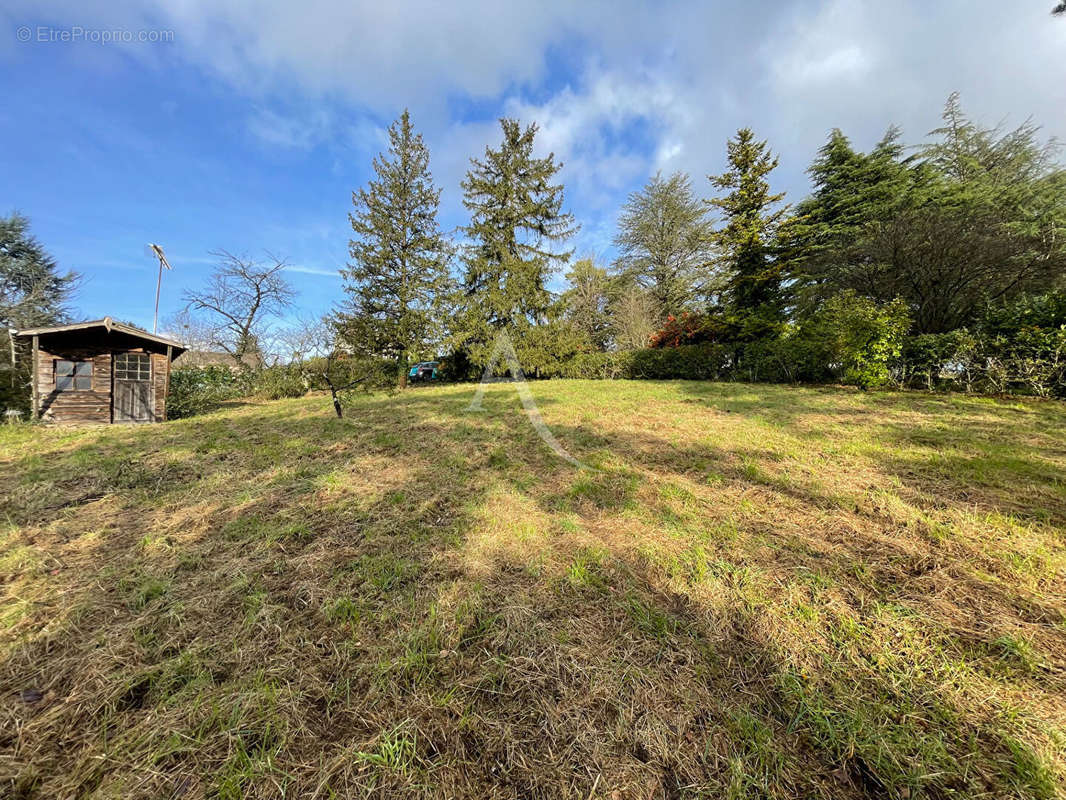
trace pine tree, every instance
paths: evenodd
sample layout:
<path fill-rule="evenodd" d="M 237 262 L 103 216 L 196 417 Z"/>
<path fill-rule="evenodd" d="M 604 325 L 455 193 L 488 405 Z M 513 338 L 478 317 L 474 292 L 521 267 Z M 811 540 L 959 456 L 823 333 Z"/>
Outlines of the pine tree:
<path fill-rule="evenodd" d="M 355 236 L 349 244 L 352 263 L 343 271 L 347 301 L 332 318 L 341 339 L 358 353 L 386 358 L 395 361 L 399 387 L 405 386 L 409 360 L 432 355 L 443 334 L 443 304 L 448 293 L 448 244 L 436 221 L 441 191 L 434 187 L 429 167 L 429 153 L 420 135 L 414 132 L 407 109 L 388 129 L 389 149 L 372 161 L 376 177 L 353 194 L 354 211 L 348 215 Z"/>
<path fill-rule="evenodd" d="M 471 224 L 464 230 L 472 241 L 466 252 L 463 285 L 463 313 L 460 343 L 474 365 L 484 365 L 496 331 L 506 329 L 515 339 L 516 348 L 521 358 L 523 339 L 532 326 L 547 322 L 555 302 L 547 283 L 557 268 L 568 261 L 573 252 L 552 247 L 569 239 L 577 230 L 572 214 L 562 212 L 564 187 L 551 182 L 561 167 L 551 154 L 541 159 L 532 156 L 537 124 L 522 128 L 516 119 L 500 119 L 504 139 L 498 149 L 487 148 L 483 160 L 471 159 L 472 166 L 462 184 L 465 206 L 472 214 Z"/>
<path fill-rule="evenodd" d="M 892 127 L 870 153 L 857 152 L 840 129 L 834 129 L 807 172 L 815 188 L 813 194 L 799 203 L 783 237 L 781 258 L 786 262 L 802 310 L 810 311 L 843 286 L 856 289 L 863 281 L 868 285 L 877 280 L 876 269 L 865 256 L 862 246 L 866 228 L 873 220 L 891 218 L 893 207 L 906 192 L 911 180 L 904 162 L 899 130 Z"/>
<path fill-rule="evenodd" d="M 78 279 L 77 273 L 59 274 L 54 260 L 29 231 L 29 220 L 17 212 L 0 219 L 0 326 L 5 330 L 48 325 L 64 321 L 66 317 L 65 304 Z"/>
<path fill-rule="evenodd" d="M 18 353 L 19 345 L 10 330 L 49 325 L 65 321 L 67 317 L 66 302 L 77 283 L 78 276 L 75 272 L 59 273 L 55 261 L 29 231 L 29 220 L 17 212 L 7 217 L 0 217 L 0 328 L 3 332 L 3 344 L 0 348 L 0 410 L 10 407 L 26 411 L 29 394 L 29 360 L 24 353 Z"/>
<path fill-rule="evenodd" d="M 709 202 L 720 211 L 725 225 L 715 234 L 729 275 L 726 291 L 727 306 L 745 328 L 750 320 L 759 320 L 768 324 L 780 318 L 783 312 L 782 279 L 782 265 L 774 252 L 779 228 L 788 207 L 778 207 L 785 193 L 771 194 L 767 176 L 777 165 L 778 159 L 770 153 L 766 141 L 757 141 L 751 129 L 743 128 L 727 144 L 729 169 L 724 174 L 709 177 L 714 187 L 720 190 L 730 190 L 724 196 L 713 199 Z"/>
<path fill-rule="evenodd" d="M 619 229 L 614 241 L 620 255 L 615 265 L 618 274 L 648 290 L 657 302 L 659 319 L 694 308 L 697 302 L 715 289 L 712 271 L 713 257 L 713 231 L 704 206 L 693 194 L 688 175 L 676 173 L 667 178 L 657 174 L 640 190 L 631 194 L 620 216 Z"/>

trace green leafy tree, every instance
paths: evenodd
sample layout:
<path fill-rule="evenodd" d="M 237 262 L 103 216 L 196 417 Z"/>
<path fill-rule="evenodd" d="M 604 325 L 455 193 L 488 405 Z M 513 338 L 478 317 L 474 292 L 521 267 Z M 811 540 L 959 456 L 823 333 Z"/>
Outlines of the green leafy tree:
<path fill-rule="evenodd" d="M 766 141 L 757 141 L 751 129 L 743 128 L 727 143 L 728 169 L 722 175 L 708 176 L 715 189 L 727 192 L 709 203 L 720 212 L 724 225 L 717 231 L 716 239 L 729 275 L 725 294 L 727 307 L 737 317 L 747 339 L 762 333 L 764 328 L 780 320 L 783 314 L 782 261 L 774 256 L 779 229 L 787 211 L 781 203 L 785 193 L 771 193 L 767 177 L 779 161 L 769 150 Z"/>
<path fill-rule="evenodd" d="M 865 389 L 880 386 L 890 381 L 890 366 L 901 356 L 910 321 L 906 304 L 898 299 L 882 305 L 848 290 L 831 297 L 801 325 L 795 343 L 794 361 L 806 365 L 806 376 L 822 380 L 827 373 L 837 380 Z"/>
<path fill-rule="evenodd" d="M 462 292 L 461 328 L 457 339 L 473 365 L 480 367 L 486 363 L 497 331 L 504 329 L 512 336 L 519 358 L 525 361 L 528 333 L 535 325 L 547 323 L 556 300 L 548 288 L 548 280 L 560 265 L 567 263 L 573 251 L 557 247 L 578 231 L 572 215 L 563 211 L 564 187 L 552 181 L 561 167 L 552 154 L 539 159 L 532 154 L 537 127 L 534 123 L 523 129 L 516 119 L 500 119 L 504 139 L 498 149 L 487 148 L 483 160 L 471 159 L 472 166 L 462 184 L 465 206 L 473 216 L 466 232 L 472 242 L 466 250 Z"/>
<path fill-rule="evenodd" d="M 701 300 L 719 288 L 713 269 L 714 259 L 713 229 L 702 202 L 694 196 L 688 175 L 676 173 L 665 179 L 658 173 L 641 189 L 631 194 L 621 213 L 614 242 L 620 254 L 614 266 L 619 275 L 649 291 L 657 303 L 658 322 L 670 315 L 695 308 Z"/>
<path fill-rule="evenodd" d="M 19 352 L 19 345 L 10 330 L 62 323 L 67 319 L 66 303 L 77 283 L 78 275 L 73 272 L 60 273 L 56 263 L 30 231 L 29 220 L 17 212 L 0 219 L 0 323 L 5 341 L 0 361 L 0 409 L 9 407 L 27 410 L 29 393 L 25 388 L 29 381 L 28 362 Z"/>
<path fill-rule="evenodd" d="M 437 223 L 440 193 L 433 183 L 429 167 L 429 153 L 420 134 L 414 133 L 407 110 L 388 128 L 389 150 L 372 161 L 376 177 L 353 193 L 354 211 L 348 216 L 355 236 L 350 241 L 351 264 L 343 272 L 347 300 L 332 318 L 342 341 L 357 353 L 395 361 L 398 385 L 404 388 L 410 360 L 434 354 L 443 335 L 444 305 L 449 291 L 448 244 Z"/>

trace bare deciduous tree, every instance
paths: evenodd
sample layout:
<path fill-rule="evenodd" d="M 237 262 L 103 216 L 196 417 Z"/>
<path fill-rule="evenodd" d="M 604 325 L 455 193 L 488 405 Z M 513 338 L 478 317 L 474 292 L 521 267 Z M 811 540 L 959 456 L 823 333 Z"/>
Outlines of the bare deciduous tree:
<path fill-rule="evenodd" d="M 214 345 L 215 334 L 214 327 L 204 319 L 195 315 L 188 309 L 183 309 L 165 319 L 163 323 L 163 333 L 180 342 L 187 348 L 194 351 L 209 351 Z"/>
<path fill-rule="evenodd" d="M 186 291 L 183 298 L 187 304 L 186 309 L 192 313 L 202 312 L 210 330 L 211 345 L 223 350 L 235 359 L 239 366 L 246 366 L 249 356 L 262 365 L 263 355 L 260 345 L 267 321 L 291 306 L 296 293 L 282 274 L 287 265 L 285 261 L 267 253 L 268 261 L 262 262 L 221 250 L 210 252 L 221 261 L 205 288 L 199 291 Z"/>
<path fill-rule="evenodd" d="M 347 393 L 357 388 L 366 390 L 391 387 L 392 372 L 387 361 L 350 354 L 338 346 L 336 331 L 323 320 L 302 321 L 278 335 L 278 342 L 284 347 L 289 366 L 299 370 L 308 386 L 316 384 L 326 386 L 330 392 L 333 408 L 338 418 L 343 418 L 343 400 Z"/>
<path fill-rule="evenodd" d="M 658 327 L 660 304 L 652 293 L 635 284 L 630 284 L 619 289 L 610 306 L 611 325 L 615 347 L 619 350 L 629 350 L 645 348 Z"/>

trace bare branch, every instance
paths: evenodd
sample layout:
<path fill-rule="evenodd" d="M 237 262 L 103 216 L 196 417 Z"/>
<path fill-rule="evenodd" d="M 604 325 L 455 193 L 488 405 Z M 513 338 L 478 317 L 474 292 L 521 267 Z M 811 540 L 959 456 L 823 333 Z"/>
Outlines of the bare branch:
<path fill-rule="evenodd" d="M 267 252 L 267 261 L 260 262 L 222 249 L 209 253 L 219 259 L 219 265 L 204 288 L 198 291 L 185 291 L 186 312 L 201 312 L 210 333 L 211 345 L 230 354 L 240 366 L 246 366 L 249 356 L 261 365 L 264 359 L 261 343 L 266 333 L 269 319 L 278 317 L 293 304 L 296 293 L 282 273 L 289 263 Z"/>

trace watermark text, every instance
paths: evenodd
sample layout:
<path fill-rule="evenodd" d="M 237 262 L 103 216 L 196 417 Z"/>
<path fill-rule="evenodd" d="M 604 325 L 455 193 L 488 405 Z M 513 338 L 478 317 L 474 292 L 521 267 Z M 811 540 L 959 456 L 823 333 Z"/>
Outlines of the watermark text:
<path fill-rule="evenodd" d="M 25 43 L 72 43 L 109 44 L 146 43 L 172 43 L 176 38 L 173 30 L 159 29 L 89 28 L 77 25 L 64 27 L 40 25 L 35 26 L 21 25 L 16 30 L 16 40 Z"/>

